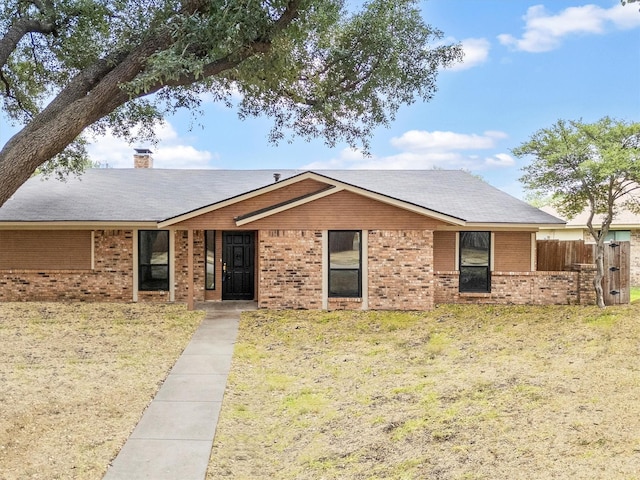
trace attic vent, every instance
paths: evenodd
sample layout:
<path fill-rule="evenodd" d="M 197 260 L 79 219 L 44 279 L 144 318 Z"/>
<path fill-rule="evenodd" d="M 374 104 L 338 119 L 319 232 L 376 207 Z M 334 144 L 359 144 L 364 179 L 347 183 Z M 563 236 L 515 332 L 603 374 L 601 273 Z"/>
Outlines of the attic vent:
<path fill-rule="evenodd" d="M 153 168 L 153 159 L 151 155 L 153 153 L 151 150 L 143 148 L 136 148 L 134 156 L 134 168 Z"/>
<path fill-rule="evenodd" d="M 273 175 L 275 183 L 276 182 L 278 182 L 280 180 L 281 176 L 281 174 L 279 173 L 274 173 Z"/>

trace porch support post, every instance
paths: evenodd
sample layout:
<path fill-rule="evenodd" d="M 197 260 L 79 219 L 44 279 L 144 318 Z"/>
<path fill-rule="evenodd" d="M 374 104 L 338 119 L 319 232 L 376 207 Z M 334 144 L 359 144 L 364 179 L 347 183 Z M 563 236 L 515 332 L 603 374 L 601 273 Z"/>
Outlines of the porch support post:
<path fill-rule="evenodd" d="M 531 266 L 530 268 L 532 272 L 537 270 L 537 244 L 536 233 L 531 233 Z"/>
<path fill-rule="evenodd" d="M 188 257 L 187 268 L 188 272 L 187 285 L 187 307 L 189 311 L 194 310 L 194 268 L 193 255 L 194 251 L 193 242 L 193 231 L 190 227 L 188 230 L 188 240 L 187 238 L 188 246 Z"/>
<path fill-rule="evenodd" d="M 328 283 L 329 272 L 328 253 L 329 244 L 328 239 L 328 231 L 323 229 L 322 234 L 322 310 L 328 310 L 328 292 L 329 288 Z"/>

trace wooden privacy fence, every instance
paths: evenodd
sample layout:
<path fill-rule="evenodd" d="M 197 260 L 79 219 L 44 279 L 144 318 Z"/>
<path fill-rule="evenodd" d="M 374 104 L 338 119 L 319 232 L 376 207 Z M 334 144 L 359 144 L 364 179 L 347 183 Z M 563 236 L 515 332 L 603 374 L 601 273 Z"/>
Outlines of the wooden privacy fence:
<path fill-rule="evenodd" d="M 630 302 L 630 242 L 612 242 L 605 243 L 604 258 L 605 275 L 603 281 L 604 299 L 606 305 L 625 304 Z M 569 241 L 553 240 L 537 240 L 537 271 L 563 271 L 572 270 L 574 264 L 595 264 L 596 245 L 586 243 L 582 240 Z"/>
<path fill-rule="evenodd" d="M 571 270 L 573 264 L 591 264 L 595 263 L 595 244 L 587 244 L 582 240 L 569 241 L 553 240 L 537 240 L 537 271 L 562 271 Z"/>

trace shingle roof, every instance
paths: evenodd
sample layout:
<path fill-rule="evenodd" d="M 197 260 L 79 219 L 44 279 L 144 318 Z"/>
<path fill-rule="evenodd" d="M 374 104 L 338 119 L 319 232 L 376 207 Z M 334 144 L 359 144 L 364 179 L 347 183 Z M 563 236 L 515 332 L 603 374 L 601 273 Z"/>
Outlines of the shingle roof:
<path fill-rule="evenodd" d="M 203 170 L 151 169 L 91 169 L 78 178 L 71 178 L 66 182 L 35 177 L 26 182 L 0 210 L 0 222 L 49 222 L 62 221 L 85 222 L 158 222 L 206 207 L 273 184 L 275 172 L 280 173 L 282 181 L 303 173 L 295 170 Z M 463 171 L 433 170 L 408 171 L 368 170 L 326 170 L 314 172 L 331 179 L 472 223 L 562 224 L 562 221 L 515 198 Z"/>
<path fill-rule="evenodd" d="M 636 226 L 640 226 L 640 214 L 625 209 L 621 209 L 614 218 L 611 224 L 612 227 L 616 227 L 623 226 L 627 227 Z M 586 229 L 587 220 L 589 215 L 587 211 L 585 210 L 573 218 L 566 221 L 566 228 L 575 228 Z M 544 206 L 540 209 L 559 218 L 563 218 L 557 210 L 550 206 Z M 592 222 L 594 226 L 601 225 L 603 220 L 603 215 L 596 215 Z"/>

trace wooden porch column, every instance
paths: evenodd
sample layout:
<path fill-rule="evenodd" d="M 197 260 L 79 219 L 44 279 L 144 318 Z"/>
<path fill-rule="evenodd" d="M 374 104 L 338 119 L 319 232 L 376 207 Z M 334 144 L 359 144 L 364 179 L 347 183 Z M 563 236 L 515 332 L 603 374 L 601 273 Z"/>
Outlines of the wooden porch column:
<path fill-rule="evenodd" d="M 187 302 L 187 307 L 189 311 L 194 310 L 194 268 L 193 255 L 194 251 L 193 244 L 193 231 L 190 227 L 188 230 L 188 274 L 187 287 L 188 291 Z"/>

